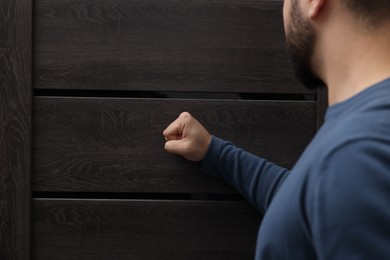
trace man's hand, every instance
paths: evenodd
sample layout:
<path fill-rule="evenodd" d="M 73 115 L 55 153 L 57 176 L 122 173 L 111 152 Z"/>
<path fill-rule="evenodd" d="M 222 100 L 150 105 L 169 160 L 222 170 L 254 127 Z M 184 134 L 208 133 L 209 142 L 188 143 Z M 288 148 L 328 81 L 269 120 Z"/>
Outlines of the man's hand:
<path fill-rule="evenodd" d="M 205 156 L 208 150 L 211 140 L 211 136 L 207 130 L 193 117 L 187 112 L 182 112 L 179 117 L 164 130 L 163 134 L 165 137 L 166 142 L 165 145 L 165 150 L 169 152 L 181 155 L 187 159 L 193 161 L 201 161 Z"/>

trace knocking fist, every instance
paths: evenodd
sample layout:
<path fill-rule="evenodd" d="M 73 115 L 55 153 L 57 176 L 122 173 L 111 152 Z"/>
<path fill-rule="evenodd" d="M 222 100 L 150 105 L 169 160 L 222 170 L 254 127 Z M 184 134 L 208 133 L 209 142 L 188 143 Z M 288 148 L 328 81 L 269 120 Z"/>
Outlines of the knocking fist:
<path fill-rule="evenodd" d="M 187 159 L 193 161 L 201 161 L 205 156 L 208 150 L 211 140 L 211 136 L 207 130 L 193 117 L 187 112 L 182 112 L 179 117 L 164 130 L 163 134 L 165 137 L 166 142 L 165 145 L 165 150 L 169 152 L 181 155 Z"/>

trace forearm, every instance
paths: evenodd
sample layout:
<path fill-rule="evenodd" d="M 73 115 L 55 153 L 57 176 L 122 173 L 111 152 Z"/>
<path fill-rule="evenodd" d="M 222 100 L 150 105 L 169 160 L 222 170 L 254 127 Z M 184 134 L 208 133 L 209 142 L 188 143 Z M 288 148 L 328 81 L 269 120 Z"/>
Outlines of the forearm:
<path fill-rule="evenodd" d="M 204 159 L 200 170 L 214 176 L 221 177 L 231 185 L 235 189 L 239 192 L 256 208 L 261 212 L 265 212 L 273 197 L 287 176 L 289 171 L 266 160 L 236 147 L 231 143 L 213 136 L 209 149 Z"/>

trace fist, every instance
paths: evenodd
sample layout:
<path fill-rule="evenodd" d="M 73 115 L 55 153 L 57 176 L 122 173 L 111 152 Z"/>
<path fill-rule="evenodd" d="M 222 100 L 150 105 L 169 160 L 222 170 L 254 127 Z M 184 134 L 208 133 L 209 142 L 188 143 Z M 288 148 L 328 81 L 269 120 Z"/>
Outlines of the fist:
<path fill-rule="evenodd" d="M 166 141 L 165 146 L 165 150 L 168 152 L 177 154 L 181 155 L 185 158 L 192 161 L 201 161 L 205 156 L 208 150 L 211 140 L 211 136 L 207 130 L 193 117 L 187 112 L 182 112 L 180 116 L 165 129 L 163 133 Z"/>

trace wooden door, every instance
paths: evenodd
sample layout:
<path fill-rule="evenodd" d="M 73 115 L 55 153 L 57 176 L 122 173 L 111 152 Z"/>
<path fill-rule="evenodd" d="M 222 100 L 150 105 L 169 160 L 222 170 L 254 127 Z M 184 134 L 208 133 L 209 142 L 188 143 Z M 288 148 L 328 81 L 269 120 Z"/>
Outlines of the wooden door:
<path fill-rule="evenodd" d="M 256 154 L 263 156 L 286 167 L 293 165 L 320 125 L 326 102 L 324 93 L 305 90 L 294 78 L 285 48 L 282 20 L 282 1 L 222 0 L 34 0 L 3 0 L 0 6 L 1 38 L 0 147 L 1 222 L 0 259 L 168 259 L 253 259 L 257 232 L 261 217 L 239 194 L 222 181 L 198 172 L 199 165 L 164 152 L 162 130 L 183 111 L 189 111 L 212 133 Z"/>

